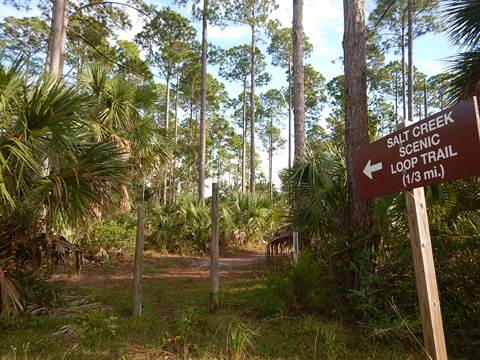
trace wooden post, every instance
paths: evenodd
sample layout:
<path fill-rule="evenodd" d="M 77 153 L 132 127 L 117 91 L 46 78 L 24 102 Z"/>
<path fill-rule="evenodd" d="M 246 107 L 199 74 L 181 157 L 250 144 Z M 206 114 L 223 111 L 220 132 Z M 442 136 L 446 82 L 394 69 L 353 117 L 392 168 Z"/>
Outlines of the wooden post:
<path fill-rule="evenodd" d="M 143 259 L 144 237 L 144 220 L 145 214 L 144 203 L 143 198 L 138 208 L 137 229 L 136 237 L 135 258 L 134 270 L 133 293 L 133 316 L 137 317 L 141 316 L 142 304 L 141 306 L 142 290 Z"/>
<path fill-rule="evenodd" d="M 210 254 L 211 260 L 210 264 L 211 280 L 210 300 L 210 304 L 209 308 L 211 313 L 217 312 L 219 305 L 218 293 L 219 283 L 219 244 L 218 221 L 219 198 L 218 185 L 217 183 L 212 183 L 212 196 L 211 219 L 211 239 Z"/>
<path fill-rule="evenodd" d="M 424 190 L 423 187 L 405 192 L 411 242 L 415 272 L 417 291 L 421 316 L 424 341 L 424 346 L 429 356 L 433 360 L 447 360 L 447 355 L 439 299 L 433 256 Z M 414 0 L 408 0 L 408 56 L 409 60 L 408 69 L 408 118 L 410 125 L 413 121 L 413 32 L 414 10 Z"/>
<path fill-rule="evenodd" d="M 428 220 L 425 197 L 423 188 L 417 188 L 413 190 L 405 192 L 412 249 L 419 305 L 420 309 L 425 348 L 432 360 L 446 360 L 447 356 L 437 284 L 433 256 Z"/>
<path fill-rule="evenodd" d="M 299 247 L 298 231 L 294 231 L 292 236 L 293 240 L 293 257 L 294 265 L 296 265 L 298 263 Z"/>

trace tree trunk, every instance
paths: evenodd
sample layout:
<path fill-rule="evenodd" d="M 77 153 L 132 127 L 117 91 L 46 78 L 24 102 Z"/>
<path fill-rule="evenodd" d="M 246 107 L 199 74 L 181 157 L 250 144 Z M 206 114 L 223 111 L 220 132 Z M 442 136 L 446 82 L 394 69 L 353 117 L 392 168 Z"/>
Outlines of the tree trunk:
<path fill-rule="evenodd" d="M 207 49 L 208 51 L 207 33 L 208 21 L 207 23 L 208 9 L 208 0 L 204 0 L 203 6 L 202 23 L 202 43 L 201 66 L 201 107 L 200 122 L 199 166 L 198 193 L 199 199 L 203 204 L 204 198 L 205 177 L 206 155 L 206 119 L 207 97 Z"/>
<path fill-rule="evenodd" d="M 414 83 L 413 54 L 413 4 L 412 0 L 408 0 L 408 122 L 411 123 L 413 122 L 413 113 L 414 105 L 413 101 L 414 97 Z"/>
<path fill-rule="evenodd" d="M 170 98 L 170 79 L 171 75 L 167 73 L 166 80 L 166 99 L 165 120 L 165 129 L 167 134 L 168 134 L 169 126 L 169 120 Z M 168 179 L 169 175 L 168 166 L 166 166 L 165 169 L 164 179 L 163 186 L 163 191 L 162 204 L 165 205 L 167 204 L 167 198 L 168 196 L 167 191 Z"/>
<path fill-rule="evenodd" d="M 424 83 L 424 89 L 423 93 L 424 97 L 424 118 L 427 118 L 428 116 L 428 93 L 427 82 L 425 78 Z"/>
<path fill-rule="evenodd" d="M 291 168 L 292 164 L 291 137 L 292 139 L 292 75 L 292 66 L 291 61 L 289 58 L 288 71 L 288 168 Z"/>
<path fill-rule="evenodd" d="M 60 69 L 63 73 L 63 69 L 65 60 L 65 51 L 67 39 L 68 21 L 69 23 L 68 10 L 68 0 L 65 0 L 64 12 L 63 21 L 62 42 L 63 49 L 61 53 L 60 62 Z"/>
<path fill-rule="evenodd" d="M 145 184 L 143 184 L 142 197 L 138 210 L 137 225 L 135 252 L 134 274 L 133 287 L 133 316 L 137 317 L 141 316 L 142 304 L 141 306 L 142 292 L 142 285 L 143 263 L 144 234 L 144 221 L 145 215 L 144 198 Z"/>
<path fill-rule="evenodd" d="M 294 119 L 294 136 L 295 142 L 294 161 L 304 161 L 306 157 L 305 126 L 304 99 L 304 69 L 303 28 L 303 0 L 293 0 L 293 26 L 292 30 L 293 42 L 293 72 L 294 82 L 293 97 Z"/>
<path fill-rule="evenodd" d="M 269 192 L 270 200 L 274 199 L 273 198 L 273 185 L 272 180 L 273 176 L 273 119 L 271 116 L 270 121 L 270 129 L 269 150 Z"/>
<path fill-rule="evenodd" d="M 52 16 L 51 30 L 46 63 L 46 72 L 58 78 L 61 77 L 63 69 L 63 59 L 65 48 L 65 43 L 68 20 L 67 12 L 68 8 L 68 0 L 55 0 L 53 5 Z"/>
<path fill-rule="evenodd" d="M 401 44 L 402 62 L 402 93 L 403 115 L 403 120 L 406 121 L 407 119 L 407 111 L 406 92 L 406 79 L 405 75 L 406 71 L 405 66 L 405 26 L 403 22 L 402 24 Z"/>
<path fill-rule="evenodd" d="M 344 17 L 345 29 L 343 42 L 346 85 L 346 134 L 348 199 L 349 213 L 349 229 L 352 234 L 369 232 L 373 222 L 372 208 L 369 201 L 359 201 L 354 184 L 353 155 L 358 147 L 369 142 L 368 133 L 368 119 L 366 73 L 366 41 L 365 18 L 365 0 L 344 0 Z"/>
<path fill-rule="evenodd" d="M 247 92 L 246 94 L 247 86 L 247 80 L 245 75 L 244 81 L 244 85 L 243 90 L 244 88 L 243 99 L 243 111 L 242 134 L 242 160 L 241 177 L 242 181 L 241 188 L 242 193 L 245 193 L 246 168 L 246 147 L 247 125 Z"/>
<path fill-rule="evenodd" d="M 256 32 L 255 21 L 255 9 L 256 5 L 255 0 L 253 2 L 253 18 L 251 28 L 251 64 L 250 62 L 251 70 L 251 105 L 250 140 L 250 192 L 255 194 L 255 183 L 256 179 L 255 172 L 256 161 L 255 156 L 255 111 L 255 80 L 256 76 L 255 71 L 255 59 L 256 41 L 256 37 L 255 30 Z"/>
<path fill-rule="evenodd" d="M 395 124 L 397 127 L 399 123 L 398 120 L 398 73 L 399 72 L 395 71 Z"/>

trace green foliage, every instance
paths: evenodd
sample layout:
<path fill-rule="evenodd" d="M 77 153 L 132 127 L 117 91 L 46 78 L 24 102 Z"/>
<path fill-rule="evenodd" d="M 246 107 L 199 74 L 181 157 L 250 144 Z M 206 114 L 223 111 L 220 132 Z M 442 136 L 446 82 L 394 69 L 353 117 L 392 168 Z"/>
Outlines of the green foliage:
<path fill-rule="evenodd" d="M 328 267 L 306 253 L 301 255 L 298 262 L 293 268 L 285 267 L 280 271 L 269 273 L 266 279 L 266 287 L 263 294 L 262 313 L 266 315 L 282 315 L 308 313 L 327 314 L 329 309 L 336 308 L 332 301 L 332 297 L 328 297 L 328 281 L 324 280 L 328 271 Z"/>
<path fill-rule="evenodd" d="M 227 352 L 230 356 L 230 360 L 240 360 L 245 358 L 247 352 L 247 348 L 252 345 L 251 338 L 256 334 L 251 330 L 243 324 L 232 321 L 229 325 L 227 332 L 227 339 L 226 348 Z"/>
<path fill-rule="evenodd" d="M 128 253 L 133 253 L 135 242 L 136 229 L 134 220 L 130 218 L 125 219 L 117 218 L 112 218 L 102 221 L 100 220 L 96 221 L 88 227 L 88 230 L 84 233 L 84 229 L 80 229 L 84 235 L 80 241 L 80 245 L 85 252 L 95 255 L 101 248 L 107 251 L 107 252 L 116 250 Z M 78 234 L 77 237 L 81 236 L 83 234 Z"/>
<path fill-rule="evenodd" d="M 48 38 L 47 24 L 38 17 L 26 17 L 22 18 L 6 17 L 0 24 L 0 58 L 11 63 L 20 58 L 24 59 L 26 69 L 25 70 L 27 76 L 40 72 L 45 60 Z"/>
<path fill-rule="evenodd" d="M 157 250 L 181 253 L 193 251 L 204 251 L 207 243 L 210 237 L 210 207 L 199 203 L 197 199 L 192 197 L 186 197 L 181 199 L 178 203 L 165 207 L 154 207 L 150 213 L 150 217 L 148 221 L 154 228 L 153 232 L 148 239 Z"/>
<path fill-rule="evenodd" d="M 271 236 L 277 228 L 283 224 L 284 218 L 283 206 L 281 202 L 275 203 L 266 196 L 261 194 L 241 193 L 234 193 L 222 200 L 221 207 L 220 229 L 223 234 L 223 238 L 226 245 L 238 245 L 252 243 L 257 243 L 263 240 L 269 241 Z"/>
<path fill-rule="evenodd" d="M 158 68 L 167 79 L 178 69 L 182 62 L 186 60 L 190 54 L 191 49 L 190 47 L 196 35 L 196 31 L 191 25 L 188 19 L 176 12 L 168 8 L 165 8 L 154 12 L 153 16 L 150 21 L 146 24 L 141 32 L 136 35 L 135 39 L 147 53 L 147 59 Z"/>
<path fill-rule="evenodd" d="M 154 207 L 148 212 L 150 216 L 148 221 L 152 226 L 153 230 L 148 239 L 155 248 L 161 251 L 184 253 L 194 251 L 205 251 L 206 245 L 210 242 L 211 232 L 210 222 L 211 224 L 210 204 L 204 205 L 200 204 L 196 198 L 190 197 L 183 197 L 175 204 L 164 207 Z M 273 232 L 282 224 L 283 216 L 280 205 L 272 203 L 265 195 L 234 193 L 222 198 L 220 205 L 220 242 L 225 246 L 239 246 L 258 243 L 263 240 L 268 240 Z"/>
<path fill-rule="evenodd" d="M 118 323 L 118 317 L 113 315 L 109 317 L 105 318 L 104 314 L 98 311 L 91 311 L 74 320 L 77 326 L 78 326 L 79 336 L 82 343 L 89 347 L 94 347 L 101 342 L 103 338 L 113 338 L 117 335 Z"/>
<path fill-rule="evenodd" d="M 399 193 L 374 200 L 375 226 L 371 233 L 379 235 L 362 238 L 351 238 L 345 231 L 345 217 L 340 211 L 347 208 L 343 160 L 342 156 L 332 157 L 331 149 L 327 148 L 323 153 L 310 156 L 305 163 L 296 163 L 289 172 L 284 174 L 284 184 L 294 202 L 300 204 L 292 214 L 292 221 L 302 234 L 308 235 L 312 241 L 308 244 L 310 251 L 309 263 L 302 263 L 281 277 L 272 277 L 266 282 L 270 295 L 266 310 L 288 313 L 304 311 L 350 319 L 354 318 L 376 338 L 398 341 L 411 340 L 412 334 L 421 339 L 421 330 L 415 293 L 415 281 L 408 232 L 404 197 Z M 453 334 L 447 338 L 450 353 L 467 354 L 471 358 L 478 357 L 477 345 L 480 333 L 471 323 L 476 323 L 479 315 L 478 277 L 467 269 L 478 266 L 478 228 L 480 209 L 480 184 L 477 179 L 465 179 L 426 189 L 430 227 L 446 332 Z M 351 288 L 349 273 L 353 270 L 358 274 L 357 287 Z M 350 254 L 355 251 L 356 257 L 352 258 Z"/>
<path fill-rule="evenodd" d="M 36 308 L 41 310 L 44 309 L 51 310 L 65 304 L 65 300 L 62 295 L 62 294 L 65 289 L 64 283 L 58 282 L 53 283 L 46 277 L 39 277 L 39 275 L 30 271 L 20 269 L 14 272 L 14 276 L 20 289 L 24 290 L 24 302 L 35 309 Z M 49 311 L 41 311 L 44 313 Z"/>
<path fill-rule="evenodd" d="M 328 146 L 321 152 L 309 154 L 308 160 L 302 163 L 297 162 L 292 168 L 282 174 L 284 189 L 293 201 L 300 205 L 291 213 L 292 221 L 298 228 L 300 232 L 308 236 L 323 236 L 345 229 L 345 214 L 342 214 L 341 209 L 346 209 L 346 168 L 344 156 L 342 151 L 332 146 Z"/>

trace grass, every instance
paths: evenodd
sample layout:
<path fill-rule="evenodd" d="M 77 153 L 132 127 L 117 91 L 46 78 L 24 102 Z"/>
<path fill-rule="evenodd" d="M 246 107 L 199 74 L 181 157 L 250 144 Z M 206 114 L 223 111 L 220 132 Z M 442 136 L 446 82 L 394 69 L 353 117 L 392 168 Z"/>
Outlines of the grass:
<path fill-rule="evenodd" d="M 68 284 L 66 290 L 100 303 L 101 307 L 62 316 L 48 316 L 22 317 L 0 320 L 0 359 L 216 359 L 306 359 L 422 359 L 419 353 L 406 350 L 404 344 L 376 342 L 358 330 L 341 323 L 312 316 L 288 316 L 266 317 L 261 315 L 264 280 L 260 277 L 255 279 L 231 279 L 221 281 L 221 309 L 217 315 L 208 314 L 209 279 L 152 279 L 144 282 L 143 316 L 139 319 L 131 318 L 131 280 L 120 280 L 103 284 L 84 286 Z M 154 271 L 156 267 L 152 266 L 148 271 Z"/>

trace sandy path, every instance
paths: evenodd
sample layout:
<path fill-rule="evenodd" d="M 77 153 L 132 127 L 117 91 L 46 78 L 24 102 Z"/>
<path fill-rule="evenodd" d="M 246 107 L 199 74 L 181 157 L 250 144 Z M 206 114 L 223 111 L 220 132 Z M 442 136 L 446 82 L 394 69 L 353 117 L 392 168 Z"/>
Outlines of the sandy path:
<path fill-rule="evenodd" d="M 143 278 L 146 282 L 161 279 L 204 279 L 209 277 L 209 265 L 210 261 L 208 257 L 191 257 L 168 255 L 146 255 L 144 259 L 144 273 Z M 91 285 L 100 284 L 107 285 L 115 283 L 119 281 L 127 281 L 133 279 L 133 259 L 115 259 L 111 264 L 97 265 L 87 264 L 84 270 L 80 275 L 64 273 L 59 275 L 59 277 L 72 282 L 80 284 Z M 257 274 L 259 269 L 265 265 L 266 259 L 263 253 L 259 251 L 251 251 L 239 250 L 237 251 L 220 254 L 220 276 L 225 279 L 232 278 L 248 278 L 253 277 Z"/>

